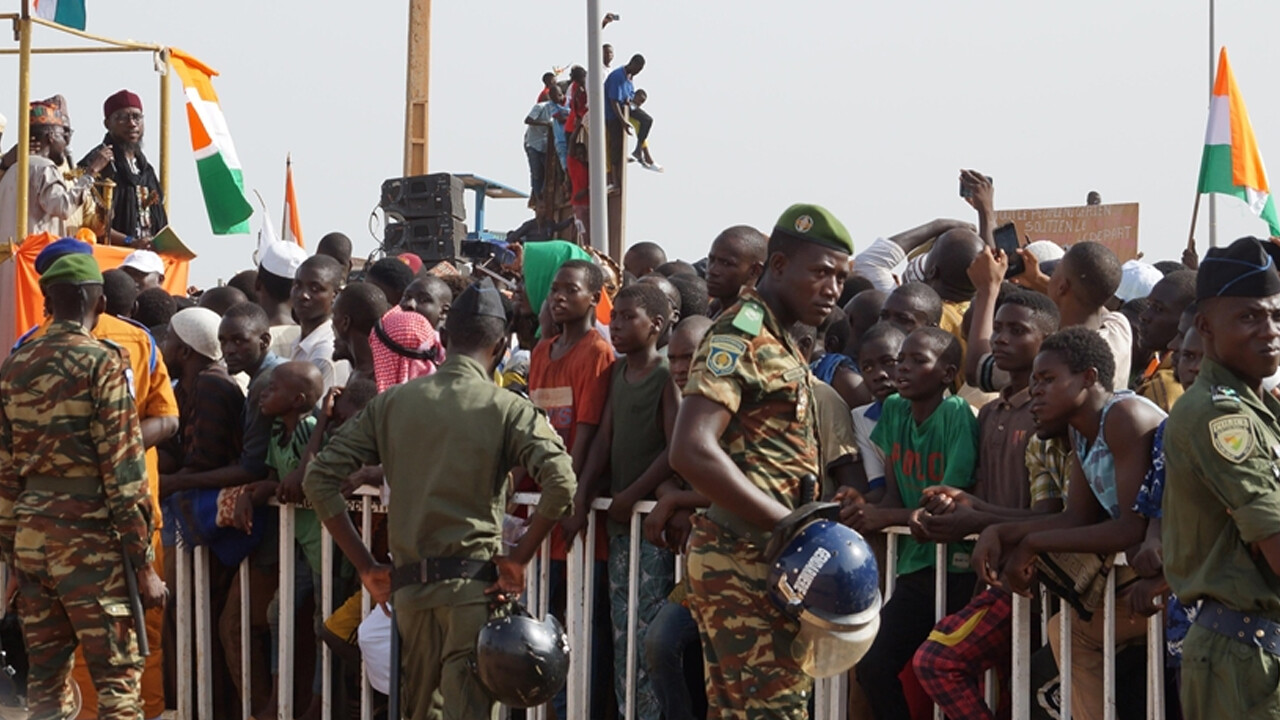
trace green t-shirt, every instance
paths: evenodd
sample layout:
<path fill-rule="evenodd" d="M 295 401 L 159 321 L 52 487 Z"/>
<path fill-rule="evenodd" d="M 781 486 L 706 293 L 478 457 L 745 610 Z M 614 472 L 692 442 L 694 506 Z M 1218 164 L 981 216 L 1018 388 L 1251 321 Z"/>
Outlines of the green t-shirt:
<path fill-rule="evenodd" d="M 980 427 L 968 403 L 958 396 L 949 396 L 922 424 L 917 425 L 911 413 L 911 402 L 897 395 L 885 399 L 881 416 L 870 437 L 885 455 L 886 467 L 896 482 L 904 507 L 917 508 L 925 487 L 939 485 L 966 488 L 973 486 Z M 935 566 L 935 550 L 933 543 L 921 543 L 909 536 L 899 536 L 897 574 L 903 575 Z M 948 544 L 948 572 L 969 572 L 972 541 Z"/>
<path fill-rule="evenodd" d="M 298 467 L 317 422 L 316 417 L 308 415 L 300 418 L 292 435 L 286 439 L 283 447 L 280 442 L 284 432 L 283 420 L 277 419 L 273 421 L 271 439 L 268 445 L 266 461 L 269 468 L 274 469 L 280 481 Z M 314 573 L 321 573 L 321 542 L 320 523 L 313 510 L 299 508 L 295 509 L 295 540 L 301 546 Z"/>

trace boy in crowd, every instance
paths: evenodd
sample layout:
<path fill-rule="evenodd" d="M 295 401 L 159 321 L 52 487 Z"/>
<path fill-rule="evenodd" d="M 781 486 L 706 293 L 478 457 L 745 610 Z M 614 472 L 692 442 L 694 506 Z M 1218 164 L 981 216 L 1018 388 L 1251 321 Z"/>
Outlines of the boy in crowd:
<path fill-rule="evenodd" d="M 737 225 L 726 229 L 717 236 L 711 245 L 707 258 L 706 278 L 708 294 L 715 303 L 711 309 L 713 316 L 734 305 L 743 289 L 754 287 L 762 272 L 766 258 L 767 237 L 753 226 Z"/>
<path fill-rule="evenodd" d="M 292 288 L 292 307 L 301 327 L 299 340 L 291 355 L 291 360 L 312 362 L 321 372 L 326 392 L 330 387 L 344 385 L 351 369 L 347 360 L 335 360 L 333 356 L 335 336 L 332 320 L 333 305 L 341 286 L 343 268 L 336 260 L 326 255 L 314 255 L 299 266 Z"/>
<path fill-rule="evenodd" d="M 1086 553 L 1109 554 L 1125 551 L 1143 541 L 1147 521 L 1131 510 L 1138 491 L 1152 465 L 1152 440 L 1165 414 L 1151 402 L 1128 391 L 1113 392 L 1107 380 L 1115 376 L 1115 362 L 1107 343 L 1095 331 L 1072 326 L 1045 339 L 1035 360 L 1031 381 L 1032 412 L 1041 437 L 1068 433 L 1074 454 L 1064 513 L 990 526 L 981 535 L 972 560 L 983 581 L 995 586 L 1002 581 L 1011 590 L 1028 596 L 1037 556 L 1046 553 Z M 1102 717 L 1104 613 L 1095 611 L 1087 622 L 1076 608 L 1065 608 L 1072 616 L 1072 714 L 1082 720 Z M 1119 646 L 1145 637 L 1145 621 L 1120 606 L 1113 636 Z M 1059 615 L 1050 621 L 1048 634 L 1056 660 L 1061 658 Z"/>
<path fill-rule="evenodd" d="M 1027 461 L 1029 443 L 1036 430 L 1030 410 L 1029 378 L 1043 339 L 1057 330 L 1058 310 L 1045 295 L 1020 290 L 1007 295 L 994 316 L 992 344 L 998 366 L 1013 378 L 999 398 L 983 407 L 978 416 L 980 438 L 978 466 L 973 494 L 941 486 L 925 488 L 926 505 L 915 512 L 912 525 L 925 537 L 939 541 L 959 540 L 995 523 L 1062 511 L 1061 490 L 1054 484 L 1032 483 Z M 964 609 L 941 620 L 915 655 L 914 667 L 923 687 L 949 717 L 980 718 L 997 716 L 984 703 L 980 688 L 982 673 L 994 666 L 1007 678 L 1010 656 L 1012 598 L 1005 590 L 989 587 L 970 602 Z M 1001 277 L 989 276 L 987 282 L 999 284 Z"/>
<path fill-rule="evenodd" d="M 226 521 L 246 533 L 253 533 L 255 508 L 263 506 L 283 488 L 281 481 L 299 467 L 317 422 L 313 412 L 323 392 L 323 377 L 314 365 L 304 361 L 293 361 L 280 364 L 274 369 L 260 396 L 260 413 L 271 421 L 271 439 L 267 453 L 268 477 L 264 480 L 226 492 L 219 504 L 230 512 Z M 320 570 L 320 527 L 313 510 L 295 509 L 295 537 L 309 567 L 306 574 L 318 577 Z M 310 622 L 295 623 L 295 630 L 305 641 L 301 644 L 307 649 L 315 648 Z M 299 584 L 295 608 L 280 608 L 280 612 L 293 612 L 313 589 Z M 276 715 L 276 694 L 274 690 L 267 708 L 256 714 L 267 718 Z M 309 665 L 299 657 L 297 678 L 310 678 Z M 296 638 L 280 636 L 274 641 L 293 643 Z M 270 589 L 254 587 L 252 591 L 271 593 Z M 294 502 L 289 494 L 281 502 Z M 279 547 L 269 542 L 266 547 Z"/>
<path fill-rule="evenodd" d="M 898 395 L 885 399 L 882 416 L 870 436 L 887 458 L 885 498 L 877 505 L 849 503 L 842 512 L 842 518 L 861 533 L 874 533 L 892 525 L 906 525 L 922 499 L 925 486 L 942 484 L 960 488 L 972 487 L 978 440 L 978 424 L 966 401 L 956 396 L 943 397 L 955 379 L 962 362 L 962 349 L 955 337 L 939 328 L 922 327 L 909 334 L 904 342 L 896 374 Z M 857 666 L 857 678 L 877 718 L 907 718 L 909 711 L 898 674 L 933 627 L 935 553 L 932 546 L 912 537 L 899 538 L 898 579 L 894 594 L 881 611 L 881 629 L 870 649 Z M 960 609 L 972 596 L 974 578 L 968 562 L 971 543 L 950 543 L 946 554 L 949 576 L 946 591 L 948 613 Z"/>
<path fill-rule="evenodd" d="M 588 260 L 567 260 L 555 272 L 546 301 L 554 323 L 562 329 L 559 335 L 543 339 L 534 349 L 530 360 L 529 395 L 532 402 L 547 413 L 550 422 L 568 448 L 575 474 L 584 468 L 591 445 L 602 419 L 610 382 L 610 369 L 614 360 L 613 348 L 595 327 L 596 305 L 600 302 L 604 279 L 601 269 Z M 591 500 L 584 483 L 577 488 L 572 515 L 561 520 L 559 529 L 552 533 L 552 608 L 562 609 L 565 605 L 564 591 L 568 543 L 586 528 Z M 593 609 L 593 687 L 609 686 L 611 631 L 606 583 L 598 583 Z M 607 577 L 608 544 L 604 534 L 599 534 L 594 550 L 596 577 Z M 593 716 L 605 706 L 604 692 L 593 694 Z"/>
<path fill-rule="evenodd" d="M 332 325 L 334 334 L 333 361 L 348 361 L 352 368 L 348 380 L 359 377 L 372 380 L 374 376 L 374 357 L 370 342 L 370 336 L 378 322 L 390 308 L 382 291 L 368 283 L 358 282 L 346 286 L 338 296 L 333 306 Z"/>
<path fill-rule="evenodd" d="M 645 641 L 645 658 L 652 690 L 666 720 L 692 720 L 706 716 L 706 700 L 703 682 L 701 643 L 696 622 L 687 604 L 688 584 L 687 580 L 674 588 L 651 622 Z M 706 498 L 672 476 L 657 489 L 658 503 L 644 521 L 645 538 L 652 544 L 682 553 L 689 532 L 691 515 L 708 504 Z M 687 382 L 693 357 L 713 322 L 708 318 L 699 316 L 682 320 L 671 335 L 668 356 L 672 382 L 681 393 Z"/>
<path fill-rule="evenodd" d="M 548 88 L 548 97 L 535 104 L 524 120 L 526 127 L 524 138 L 524 145 L 530 169 L 531 183 L 530 206 L 536 205 L 542 198 L 546 173 L 548 147 L 554 147 L 551 143 L 554 124 L 561 122 L 568 113 L 568 108 L 564 106 L 564 93 L 554 84 Z"/>
<path fill-rule="evenodd" d="M 667 262 L 667 257 L 665 252 L 659 244 L 649 241 L 642 241 L 629 247 L 623 257 L 623 269 L 637 279 L 642 278 L 654 272 L 660 266 Z"/>
<path fill-rule="evenodd" d="M 657 487 L 671 476 L 667 447 L 680 399 L 671 381 L 668 360 L 658 353 L 656 345 L 666 326 L 668 301 L 662 292 L 654 286 L 638 284 L 625 287 L 616 297 L 610 327 L 611 342 L 621 356 L 612 366 L 610 389 L 601 424 L 581 479 L 590 499 L 598 494 L 607 463 L 610 488 L 608 581 L 612 613 L 615 690 L 619 707 L 627 706 L 626 670 L 628 654 L 635 651 L 627 643 L 631 512 L 636 502 L 651 498 Z M 674 555 L 669 550 L 641 541 L 637 590 L 637 644 L 643 645 L 648 626 L 674 583 Z M 657 720 L 661 712 L 642 665 L 634 690 L 634 705 L 626 716 L 646 720 Z"/>
<path fill-rule="evenodd" d="M 898 362 L 906 335 L 896 326 L 886 321 L 874 325 L 862 336 L 858 359 L 865 385 L 872 394 L 872 403 L 855 407 L 852 412 L 853 426 L 869 490 L 864 496 L 865 501 L 874 504 L 879 502 L 885 494 L 885 458 L 881 449 L 870 437 L 882 414 L 884 402 L 897 392 L 896 374 Z M 847 492 L 836 499 L 843 502 Z"/>
<path fill-rule="evenodd" d="M 414 271 L 403 261 L 396 257 L 384 257 L 367 268 L 365 281 L 374 285 L 383 291 L 390 305 L 398 305 L 402 299 L 404 291 L 414 279 Z"/>
<path fill-rule="evenodd" d="M 250 296 L 267 314 L 271 337 L 270 351 L 281 359 L 290 357 L 300 336 L 300 327 L 294 319 L 291 300 L 293 283 L 300 266 L 307 258 L 304 250 L 293 242 L 273 242 L 263 252 L 254 281 L 254 294 Z"/>
<path fill-rule="evenodd" d="M 941 297 L 927 284 L 915 282 L 902 285 L 896 288 L 886 297 L 879 316 L 880 321 L 895 324 L 903 333 L 908 334 L 921 327 L 938 327 L 943 315 Z"/>
<path fill-rule="evenodd" d="M 1148 297 L 1149 305 L 1140 317 L 1142 349 L 1147 365 L 1134 391 L 1153 401 L 1167 413 L 1183 391 L 1183 386 L 1178 382 L 1176 370 L 1176 350 L 1168 349 L 1178 334 L 1180 318 L 1186 308 L 1195 300 L 1196 272 L 1188 270 L 1178 270 L 1167 275 L 1156 283 Z"/>
<path fill-rule="evenodd" d="M 405 290 L 399 305 L 402 310 L 419 313 L 428 320 L 436 331 L 440 329 L 445 319 L 453 299 L 453 294 L 448 285 L 441 278 L 428 274 L 414 279 Z"/>

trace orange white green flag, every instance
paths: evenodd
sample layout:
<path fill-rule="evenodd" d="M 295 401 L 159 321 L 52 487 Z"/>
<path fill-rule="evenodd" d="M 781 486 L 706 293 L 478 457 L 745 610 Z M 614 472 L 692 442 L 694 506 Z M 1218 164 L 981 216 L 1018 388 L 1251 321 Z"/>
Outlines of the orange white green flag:
<path fill-rule="evenodd" d="M 248 233 L 252 207 L 245 196 L 241 166 L 211 79 L 218 74 L 199 60 L 175 48 L 170 48 L 169 61 L 182 83 L 187 100 L 187 112 L 193 150 L 196 158 L 197 171 L 213 233 L 219 235 Z"/>
<path fill-rule="evenodd" d="M 300 247 L 305 248 L 299 216 L 296 196 L 294 186 L 292 173 L 291 158 L 287 157 L 286 166 L 286 177 L 285 200 L 283 227 L 283 239 L 287 242 L 294 242 Z"/>
<path fill-rule="evenodd" d="M 1199 179 L 1199 192 L 1204 193 L 1220 193 L 1241 199 L 1268 224 L 1271 235 L 1280 235 L 1280 223 L 1252 126 L 1228 61 L 1227 50 L 1223 47 L 1220 53 L 1217 74 L 1213 90 L 1205 143 Z"/>

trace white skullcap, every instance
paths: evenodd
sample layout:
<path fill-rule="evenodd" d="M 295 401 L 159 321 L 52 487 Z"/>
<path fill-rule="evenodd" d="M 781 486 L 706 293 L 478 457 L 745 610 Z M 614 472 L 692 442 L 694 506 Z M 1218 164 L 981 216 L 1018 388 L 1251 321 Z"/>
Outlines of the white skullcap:
<path fill-rule="evenodd" d="M 295 243 L 280 241 L 276 241 L 269 244 L 259 260 L 260 266 L 269 273 L 291 280 L 295 278 L 296 273 L 299 267 L 307 258 L 305 251 Z"/>
<path fill-rule="evenodd" d="M 1163 274 L 1151 264 L 1135 260 L 1131 260 L 1124 263 L 1122 267 L 1122 279 L 1115 295 L 1124 302 L 1148 296 L 1155 284 L 1163 278 Z"/>
<path fill-rule="evenodd" d="M 175 333 L 180 340 L 204 357 L 217 361 L 223 359 L 218 334 L 221 317 L 215 312 L 207 308 L 195 307 L 181 310 L 170 317 L 169 332 Z"/>
<path fill-rule="evenodd" d="M 1040 263 L 1059 260 L 1065 255 L 1065 251 L 1057 244 L 1047 240 L 1039 240 L 1028 244 L 1025 249 L 1031 253 L 1036 259 Z"/>

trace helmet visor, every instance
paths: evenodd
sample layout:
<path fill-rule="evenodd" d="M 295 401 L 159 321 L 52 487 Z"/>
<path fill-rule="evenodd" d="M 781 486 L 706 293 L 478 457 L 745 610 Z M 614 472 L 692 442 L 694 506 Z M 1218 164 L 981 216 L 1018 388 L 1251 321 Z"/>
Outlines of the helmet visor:
<path fill-rule="evenodd" d="M 875 615 L 864 625 L 854 630 L 840 632 L 821 628 L 807 622 L 801 622 L 801 629 L 792 646 L 792 655 L 805 673 L 811 677 L 820 679 L 834 676 L 845 672 L 855 665 L 869 649 L 874 641 L 879 627 L 879 616 Z"/>

